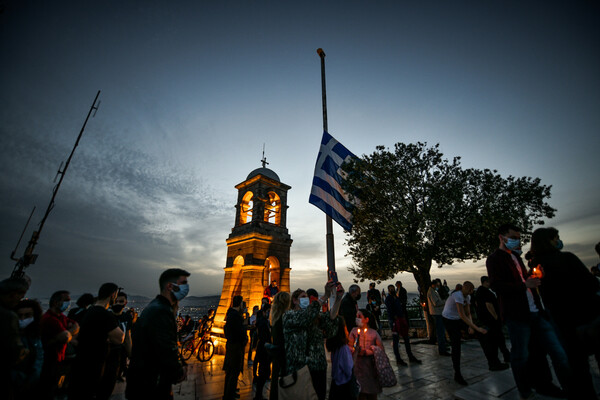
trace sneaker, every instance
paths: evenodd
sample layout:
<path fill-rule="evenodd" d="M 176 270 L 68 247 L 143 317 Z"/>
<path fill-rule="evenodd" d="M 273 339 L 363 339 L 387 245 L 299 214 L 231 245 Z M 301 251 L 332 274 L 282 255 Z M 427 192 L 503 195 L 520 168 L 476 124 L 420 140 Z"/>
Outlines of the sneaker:
<path fill-rule="evenodd" d="M 494 364 L 489 366 L 489 370 L 492 371 L 500 371 L 505 370 L 509 368 L 509 364 L 505 363 L 497 363 L 499 364 Z"/>
<path fill-rule="evenodd" d="M 413 356 L 414 357 L 410 357 L 409 360 L 412 363 L 421 364 L 422 362 L 422 361 L 417 359 L 417 358 Z"/>
<path fill-rule="evenodd" d="M 453 380 L 461 385 L 467 386 L 468 384 L 465 379 L 464 379 L 460 373 L 457 374 L 456 373 Z"/>
<path fill-rule="evenodd" d="M 397 364 L 403 366 L 407 366 L 408 364 L 404 361 L 402 359 L 398 359 L 400 360 L 397 360 Z"/>

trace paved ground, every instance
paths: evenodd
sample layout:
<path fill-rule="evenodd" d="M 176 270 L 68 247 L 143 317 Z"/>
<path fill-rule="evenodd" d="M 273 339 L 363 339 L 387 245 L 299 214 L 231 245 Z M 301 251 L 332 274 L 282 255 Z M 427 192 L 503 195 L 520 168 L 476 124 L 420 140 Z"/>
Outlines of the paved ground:
<path fill-rule="evenodd" d="M 462 372 L 469 385 L 465 387 L 454 382 L 452 366 L 450 357 L 441 357 L 437 355 L 437 346 L 421 343 L 413 344 L 413 352 L 424 363 L 410 365 L 406 367 L 397 366 L 393 362 L 393 367 L 397 374 L 399 384 L 390 388 L 384 388 L 383 392 L 378 398 L 382 400 L 400 399 L 405 400 L 498 400 L 519 400 L 510 370 L 495 372 L 488 371 L 487 363 L 478 342 L 474 340 L 463 342 L 462 361 Z M 222 368 L 224 356 L 216 355 L 207 363 L 200 363 L 193 358 L 189 367 L 188 380 L 175 387 L 175 400 L 214 400 L 222 398 L 224 379 Z M 240 400 L 250 400 L 254 398 L 252 383 L 252 367 L 246 367 L 239 381 Z M 597 363 L 591 358 L 592 369 L 596 390 L 600 394 L 600 376 Z M 123 400 L 124 384 L 119 384 L 110 400 Z M 391 340 L 384 340 L 384 346 L 390 360 L 394 360 L 391 344 Z M 264 396 L 268 397 L 269 381 L 264 389 Z M 543 396 L 537 396 L 539 400 L 550 399 Z M 404 356 L 402 343 L 401 352 Z"/>

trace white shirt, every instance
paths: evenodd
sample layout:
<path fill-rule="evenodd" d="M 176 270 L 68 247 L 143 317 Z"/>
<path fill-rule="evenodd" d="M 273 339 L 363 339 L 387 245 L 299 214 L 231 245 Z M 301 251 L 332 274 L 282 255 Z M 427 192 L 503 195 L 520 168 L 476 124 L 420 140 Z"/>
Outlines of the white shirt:
<path fill-rule="evenodd" d="M 445 318 L 452 320 L 460 320 L 460 317 L 458 311 L 457 303 L 463 304 L 464 308 L 465 307 L 470 304 L 470 294 L 465 298 L 462 292 L 460 290 L 451 294 L 446 301 L 442 315 Z"/>
<path fill-rule="evenodd" d="M 529 308 L 530 312 L 537 312 L 539 311 L 536 305 L 530 288 L 527 288 L 526 294 L 527 296 Z M 518 272 L 523 282 L 525 282 L 520 265 L 517 258 L 514 254 L 511 253 L 511 256 Z"/>

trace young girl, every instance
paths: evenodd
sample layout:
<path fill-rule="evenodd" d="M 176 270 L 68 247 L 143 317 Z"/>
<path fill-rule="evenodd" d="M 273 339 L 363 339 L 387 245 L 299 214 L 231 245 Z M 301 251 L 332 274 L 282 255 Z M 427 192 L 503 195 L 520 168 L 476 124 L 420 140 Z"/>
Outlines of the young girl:
<path fill-rule="evenodd" d="M 361 388 L 359 396 L 359 399 L 377 399 L 377 394 L 382 392 L 382 388 L 378 380 L 376 370 L 373 354 L 373 347 L 377 346 L 383 350 L 383 346 L 379 335 L 376 330 L 376 325 L 371 313 L 364 309 L 357 311 L 356 320 L 356 327 L 351 330 L 349 337 L 349 345 L 353 353 L 358 352 L 354 368 L 354 372 Z M 358 342 L 356 347 L 355 342 Z"/>

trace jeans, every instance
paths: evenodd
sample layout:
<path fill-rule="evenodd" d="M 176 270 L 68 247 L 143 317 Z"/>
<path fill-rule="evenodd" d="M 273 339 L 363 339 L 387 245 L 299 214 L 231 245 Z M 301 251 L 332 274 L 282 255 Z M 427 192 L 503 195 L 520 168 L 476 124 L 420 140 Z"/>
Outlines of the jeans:
<path fill-rule="evenodd" d="M 467 325 L 461 320 L 452 320 L 445 318 L 443 319 L 444 325 L 449 335 L 452 351 L 451 357 L 452 359 L 453 368 L 456 374 L 460 375 L 461 342 L 461 332 Z"/>
<path fill-rule="evenodd" d="M 432 315 L 434 321 L 436 332 L 437 341 L 438 347 L 438 352 L 443 353 L 447 352 L 446 335 L 443 319 L 442 315 Z"/>
<path fill-rule="evenodd" d="M 529 356 L 530 339 L 536 341 L 550 356 L 555 372 L 560 383 L 563 388 L 568 391 L 568 383 L 571 374 L 567 356 L 553 325 L 546 317 L 537 312 L 532 312 L 528 321 L 521 321 L 507 320 L 506 324 L 508 329 L 511 342 L 511 366 L 516 385 L 521 395 L 525 397 L 531 392 L 531 381 L 530 374 L 527 367 Z"/>

